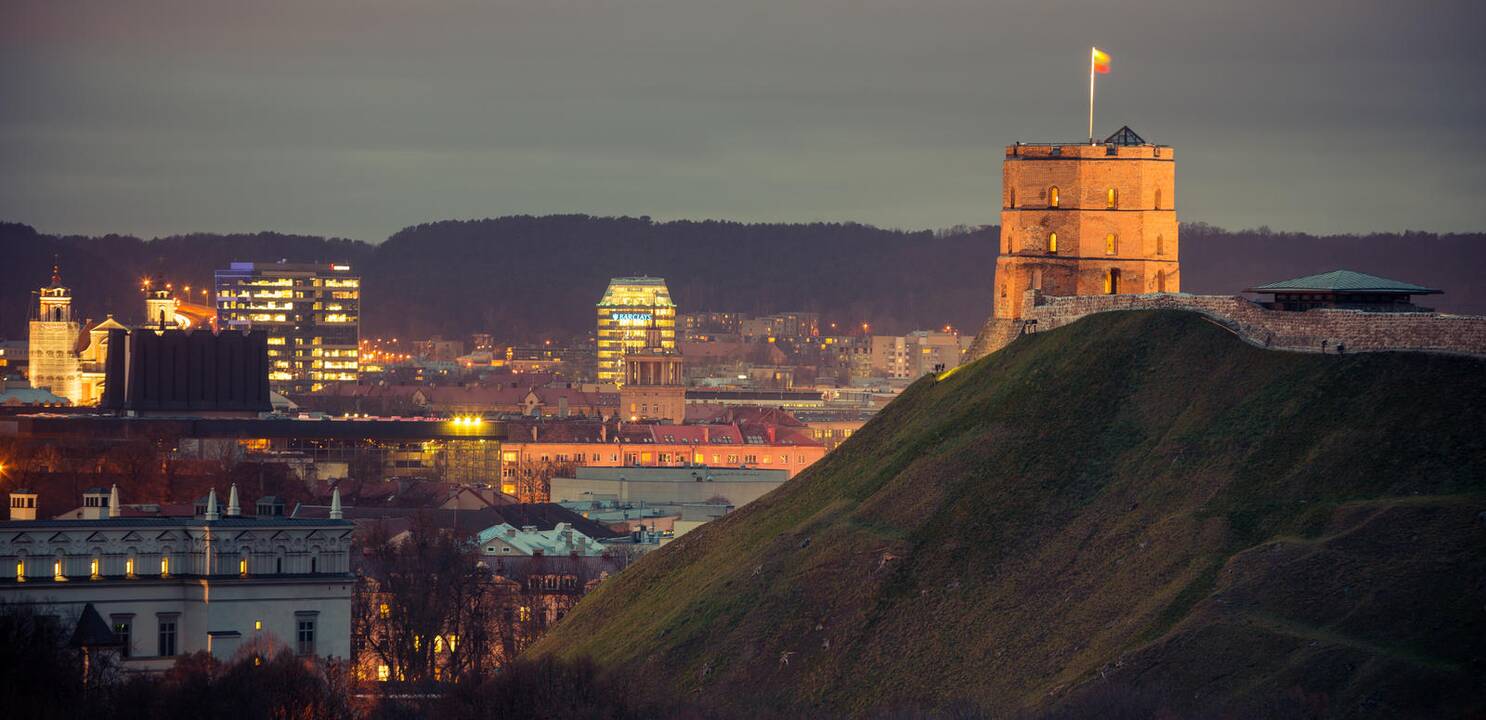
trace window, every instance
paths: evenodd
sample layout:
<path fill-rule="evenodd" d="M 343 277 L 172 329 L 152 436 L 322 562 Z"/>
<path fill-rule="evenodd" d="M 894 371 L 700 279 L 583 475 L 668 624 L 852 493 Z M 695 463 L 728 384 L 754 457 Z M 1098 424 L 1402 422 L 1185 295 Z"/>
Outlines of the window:
<path fill-rule="evenodd" d="M 1162 192 L 1160 188 L 1156 188 L 1155 191 L 1155 200 L 1154 204 L 1156 209 L 1160 209 L 1162 201 Z"/>
<path fill-rule="evenodd" d="M 1164 235 L 1157 234 L 1156 243 L 1156 255 L 1165 255 Z"/>
<path fill-rule="evenodd" d="M 112 616 L 112 627 L 117 640 L 122 645 L 121 656 L 127 658 L 131 656 L 131 645 L 132 615 Z"/>
<path fill-rule="evenodd" d="M 90 579 L 100 579 L 100 560 L 96 557 L 92 557 L 90 564 Z"/>
<path fill-rule="evenodd" d="M 1110 233 L 1106 235 L 1105 244 L 1105 254 L 1112 255 L 1116 254 L 1117 248 L 1117 243 L 1116 234 Z"/>
<path fill-rule="evenodd" d="M 1164 271 L 1157 271 L 1156 276 L 1157 292 L 1166 292 L 1165 274 Z"/>
<path fill-rule="evenodd" d="M 1015 188 L 1008 188 L 1008 207 L 1014 209 L 1016 206 L 1016 195 Z"/>
<path fill-rule="evenodd" d="M 170 577 L 170 556 L 167 554 L 162 554 L 160 564 L 160 573 L 161 577 Z"/>
<path fill-rule="evenodd" d="M 1116 188 L 1111 187 L 1107 190 L 1106 199 L 1106 209 L 1116 209 L 1118 204 L 1118 196 Z"/>
<path fill-rule="evenodd" d="M 1048 245 L 1048 252 L 1055 254 L 1058 252 L 1058 241 L 1057 234 L 1054 232 L 1049 234 Z"/>
<path fill-rule="evenodd" d="M 1053 208 L 1059 207 L 1060 199 L 1058 186 L 1053 186 L 1049 188 L 1048 195 L 1048 207 Z"/>
<path fill-rule="evenodd" d="M 238 568 L 240 576 L 245 577 L 249 576 L 249 562 L 247 554 L 243 554 L 240 558 Z"/>
<path fill-rule="evenodd" d="M 24 582 L 26 577 L 25 564 L 24 558 L 16 562 L 16 578 L 18 582 Z"/>
<path fill-rule="evenodd" d="M 55 581 L 64 581 L 67 579 L 64 568 L 64 559 L 59 555 L 54 561 L 54 572 L 53 576 Z"/>
<path fill-rule="evenodd" d="M 135 560 L 132 556 L 126 559 L 125 569 L 127 578 L 135 578 Z"/>
<path fill-rule="evenodd" d="M 315 618 L 311 616 L 298 616 L 297 621 L 297 650 L 299 655 L 313 655 L 315 651 Z"/>
<path fill-rule="evenodd" d="M 1120 269 L 1116 268 L 1112 268 L 1107 271 L 1104 281 L 1104 289 L 1106 294 L 1118 294 L 1119 290 Z"/>
<path fill-rule="evenodd" d="M 177 615 L 166 616 L 162 615 L 159 620 L 158 645 L 158 655 L 162 657 L 170 657 L 177 654 Z"/>
<path fill-rule="evenodd" d="M 380 664 L 377 669 L 377 680 L 380 682 L 387 682 L 390 677 L 390 668 L 384 664 Z"/>

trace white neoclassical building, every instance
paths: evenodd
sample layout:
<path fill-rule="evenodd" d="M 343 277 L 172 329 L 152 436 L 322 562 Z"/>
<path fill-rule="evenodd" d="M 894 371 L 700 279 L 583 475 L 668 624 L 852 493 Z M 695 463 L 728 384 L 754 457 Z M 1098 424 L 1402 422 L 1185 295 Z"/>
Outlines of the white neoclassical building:
<path fill-rule="evenodd" d="M 341 517 L 338 494 L 333 500 L 331 520 L 290 519 L 270 512 L 248 517 L 240 512 L 235 485 L 225 512 L 218 507 L 214 490 L 202 515 L 194 517 L 122 517 L 116 487 L 94 519 L 35 519 L 35 495 L 22 490 L 10 494 L 11 519 L 0 523 L 0 597 L 7 603 L 27 604 L 72 619 L 90 602 L 123 643 L 125 670 L 163 670 L 178 656 L 204 650 L 228 660 L 246 643 L 282 644 L 302 655 L 349 659 L 353 577 L 350 570 L 353 525 Z"/>

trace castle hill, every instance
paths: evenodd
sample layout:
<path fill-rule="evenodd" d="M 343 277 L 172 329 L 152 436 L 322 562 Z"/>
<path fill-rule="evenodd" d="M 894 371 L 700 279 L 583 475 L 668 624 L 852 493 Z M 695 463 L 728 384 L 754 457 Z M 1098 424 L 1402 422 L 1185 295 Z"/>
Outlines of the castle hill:
<path fill-rule="evenodd" d="M 1486 206 L 1473 197 L 1486 154 L 1478 133 L 1486 64 L 1475 37 L 1486 9 L 1448 0 L 1407 7 L 1223 1 L 1180 9 L 1150 0 L 1118 4 L 646 3 L 85 3 L 21 3 L 0 26 L 6 60 L 0 79 L 0 390 L 0 718 L 654 720 L 660 718 L 1317 719 L 1486 718 Z"/>

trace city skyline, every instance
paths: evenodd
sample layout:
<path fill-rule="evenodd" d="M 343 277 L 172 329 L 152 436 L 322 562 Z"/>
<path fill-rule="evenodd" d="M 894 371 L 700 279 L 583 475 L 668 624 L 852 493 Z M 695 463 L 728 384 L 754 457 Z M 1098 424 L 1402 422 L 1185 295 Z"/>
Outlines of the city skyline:
<path fill-rule="evenodd" d="M 1206 9 L 1164 0 L 1117 8 L 1065 3 L 989 7 L 814 3 L 776 7 L 700 7 L 663 1 L 625 9 L 581 2 L 538 7 L 376 3 L 214 4 L 98 4 L 76 13 L 39 3 L 25 3 L 3 30 L 0 125 L 0 216 L 62 233 L 304 232 L 379 241 L 400 228 L 439 219 L 561 212 L 753 221 L 860 221 L 885 227 L 926 228 L 996 223 L 999 152 L 1008 141 L 1072 141 L 1084 135 L 1088 46 L 1097 44 L 1114 56 L 1114 72 L 1101 78 L 1096 135 L 1127 124 L 1153 142 L 1185 148 L 1180 203 L 1187 218 L 1233 228 L 1265 226 L 1307 232 L 1479 230 L 1486 216 L 1473 198 L 1486 145 L 1475 129 L 1486 96 L 1479 83 L 1486 60 L 1471 34 L 1486 10 L 1464 2 L 1260 4 Z M 1419 143 L 1448 149 L 1449 163 Z"/>

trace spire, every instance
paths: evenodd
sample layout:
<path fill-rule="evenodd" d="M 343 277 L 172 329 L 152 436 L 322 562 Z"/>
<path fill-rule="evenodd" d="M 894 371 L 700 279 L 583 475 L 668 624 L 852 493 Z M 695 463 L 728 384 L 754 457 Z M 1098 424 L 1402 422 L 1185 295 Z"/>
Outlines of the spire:
<path fill-rule="evenodd" d="M 209 491 L 204 519 L 209 521 L 220 520 L 220 514 L 218 508 L 217 498 L 214 487 Z"/>
<path fill-rule="evenodd" d="M 59 262 L 54 262 L 51 279 L 51 287 L 60 287 L 61 285 Z"/>
<path fill-rule="evenodd" d="M 338 486 L 333 489 L 329 514 L 329 519 L 335 520 L 339 520 L 343 519 L 343 510 Z"/>
<path fill-rule="evenodd" d="M 117 484 L 113 484 L 111 488 L 108 503 L 107 515 L 111 518 L 121 517 L 120 496 Z"/>
<path fill-rule="evenodd" d="M 241 516 L 241 508 L 239 500 L 238 488 L 234 482 L 230 488 L 229 498 L 226 513 L 226 517 L 237 517 Z"/>

